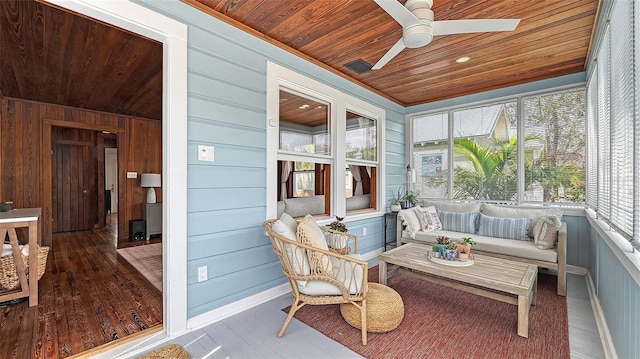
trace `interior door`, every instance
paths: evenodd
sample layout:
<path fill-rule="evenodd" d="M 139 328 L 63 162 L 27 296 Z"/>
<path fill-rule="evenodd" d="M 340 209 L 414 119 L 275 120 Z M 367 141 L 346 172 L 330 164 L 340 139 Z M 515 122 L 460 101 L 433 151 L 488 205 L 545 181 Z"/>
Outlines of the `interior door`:
<path fill-rule="evenodd" d="M 97 187 L 95 175 L 93 149 L 90 145 L 80 144 L 57 143 L 54 148 L 52 169 L 53 191 L 53 223 L 52 229 L 53 233 L 62 232 L 88 230 L 93 229 L 96 210 L 97 196 Z"/>

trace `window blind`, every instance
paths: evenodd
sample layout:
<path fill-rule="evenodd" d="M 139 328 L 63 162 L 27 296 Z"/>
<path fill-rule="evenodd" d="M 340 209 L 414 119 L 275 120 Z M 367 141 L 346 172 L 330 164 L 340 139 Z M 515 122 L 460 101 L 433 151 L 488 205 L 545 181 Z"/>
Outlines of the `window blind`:
<path fill-rule="evenodd" d="M 586 191 L 586 204 L 594 209 L 598 207 L 597 199 L 598 191 L 598 162 L 597 158 L 598 144 L 597 108 L 598 98 L 597 86 L 598 86 L 597 68 L 597 64 L 588 82 L 586 104 L 587 102 L 587 147 L 588 151 L 587 162 Z"/>
<path fill-rule="evenodd" d="M 598 195 L 597 199 L 598 203 L 597 211 L 606 219 L 610 218 L 610 152 L 610 96 L 609 87 L 610 83 L 609 78 L 609 29 L 607 29 L 604 34 L 602 43 L 598 53 L 598 66 L 597 70 L 598 82 L 598 101 L 597 105 L 598 115 L 598 165 Z"/>
<path fill-rule="evenodd" d="M 611 155 L 611 206 L 610 221 L 629 237 L 633 236 L 634 174 L 633 152 L 634 146 L 634 116 L 633 35 L 633 2 L 616 2 L 613 8 L 610 25 L 610 41 L 611 50 L 610 65 L 611 133 Z"/>

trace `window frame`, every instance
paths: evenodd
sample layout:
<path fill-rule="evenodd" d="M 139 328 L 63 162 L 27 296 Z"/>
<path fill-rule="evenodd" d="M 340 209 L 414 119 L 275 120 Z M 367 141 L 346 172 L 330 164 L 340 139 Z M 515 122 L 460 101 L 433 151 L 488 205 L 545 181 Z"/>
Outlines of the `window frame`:
<path fill-rule="evenodd" d="M 384 139 L 386 114 L 385 110 L 368 102 L 347 94 L 328 85 L 288 69 L 272 62 L 268 61 L 267 67 L 266 168 L 266 218 L 277 218 L 277 191 L 272 190 L 277 187 L 277 166 L 278 160 L 290 160 L 299 161 L 306 157 L 318 163 L 328 163 L 332 167 L 330 182 L 331 193 L 329 215 L 319 221 L 328 220 L 335 216 L 348 217 L 344 220 L 361 219 L 379 217 L 385 210 L 385 176 L 383 158 L 385 152 Z M 296 154 L 279 150 L 279 92 L 282 87 L 293 91 L 297 94 L 301 94 L 330 104 L 329 114 L 330 120 L 331 151 L 330 155 Z M 345 170 L 347 163 L 377 167 L 376 185 L 377 191 L 371 201 L 376 204 L 376 208 L 366 211 L 360 211 L 356 213 L 347 213 L 345 197 Z M 345 135 L 347 110 L 375 120 L 377 127 L 376 139 L 377 143 L 377 161 L 353 160 L 346 160 L 346 150 Z"/>
<path fill-rule="evenodd" d="M 524 109 L 522 105 L 523 99 L 535 96 L 542 96 L 571 91 L 581 90 L 585 92 L 585 140 L 586 138 L 586 81 L 537 91 L 525 92 L 508 96 L 498 97 L 488 100 L 479 101 L 452 106 L 440 107 L 425 111 L 410 113 L 405 116 L 407 127 L 407 141 L 406 146 L 407 158 L 411 161 L 414 156 L 414 136 L 413 119 L 420 117 L 448 113 L 448 148 L 449 154 L 447 164 L 447 194 L 445 198 L 436 198 L 420 196 L 421 199 L 442 199 L 452 201 L 458 200 L 453 198 L 454 188 L 454 165 L 453 161 L 454 145 L 454 124 L 453 113 L 462 110 L 512 102 L 517 102 L 517 138 L 524 138 Z M 516 200 L 512 201 L 504 200 L 492 200 L 488 201 L 478 200 L 471 200 L 477 202 L 487 202 L 505 204 L 537 206 L 543 205 L 584 208 L 585 202 L 538 202 L 524 201 L 524 158 L 525 154 L 524 141 L 518 141 L 517 156 L 517 187 Z M 586 177 L 587 162 L 585 161 L 584 168 Z M 585 143 L 585 154 L 587 149 Z"/>

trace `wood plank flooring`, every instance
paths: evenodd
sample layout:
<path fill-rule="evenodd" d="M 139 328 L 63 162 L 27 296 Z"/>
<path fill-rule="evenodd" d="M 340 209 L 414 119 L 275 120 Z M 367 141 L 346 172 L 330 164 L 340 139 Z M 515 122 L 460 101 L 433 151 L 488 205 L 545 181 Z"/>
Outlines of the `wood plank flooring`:
<path fill-rule="evenodd" d="M 30 308 L 27 301 L 8 305 L 0 310 L 0 358 L 64 358 L 81 353 L 154 327 L 162 326 L 162 293 L 152 285 L 127 262 L 116 254 L 115 225 L 98 230 L 53 234 L 53 244 L 48 256 L 46 272 L 39 282 L 39 306 Z"/>

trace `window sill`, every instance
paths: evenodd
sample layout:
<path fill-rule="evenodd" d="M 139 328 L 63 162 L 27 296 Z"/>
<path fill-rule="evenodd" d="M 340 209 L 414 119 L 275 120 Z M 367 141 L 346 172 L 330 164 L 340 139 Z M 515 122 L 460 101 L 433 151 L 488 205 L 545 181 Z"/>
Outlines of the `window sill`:
<path fill-rule="evenodd" d="M 629 274 L 640 287 L 640 252 L 633 249 L 631 243 L 619 234 L 612 230 L 610 226 L 604 221 L 597 218 L 597 214 L 591 209 L 585 210 L 586 216 L 590 224 L 597 232 L 616 257 L 625 268 Z"/>

